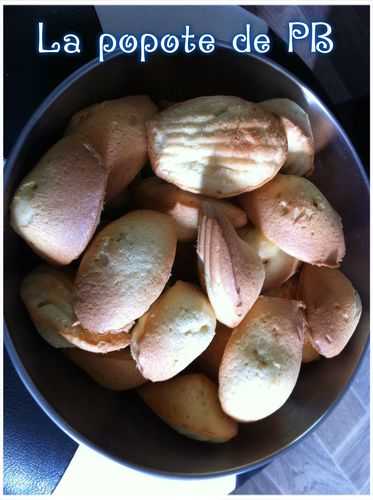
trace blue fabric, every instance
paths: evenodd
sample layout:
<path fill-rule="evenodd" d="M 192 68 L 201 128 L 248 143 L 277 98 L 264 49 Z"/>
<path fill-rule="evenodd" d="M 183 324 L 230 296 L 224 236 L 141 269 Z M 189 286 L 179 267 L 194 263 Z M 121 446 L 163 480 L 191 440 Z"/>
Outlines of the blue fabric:
<path fill-rule="evenodd" d="M 3 494 L 10 495 L 51 494 L 58 483 L 71 460 L 77 448 L 77 444 L 61 431 L 38 406 L 26 389 L 15 371 L 7 353 L 4 348 L 4 447 L 3 468 Z"/>
<path fill-rule="evenodd" d="M 44 98 L 66 77 L 78 67 L 96 56 L 95 39 L 100 27 L 94 8 L 86 6 L 54 6 L 7 6 L 4 12 L 4 99 L 6 106 L 4 117 L 4 151 L 7 156 L 21 129 L 31 114 Z M 55 425 L 33 400 L 18 377 L 6 352 L 4 352 L 4 461 L 3 484 L 4 494 L 18 495 L 33 494 L 51 494 L 58 483 L 76 450 L 77 444 L 61 431 Z M 35 29 L 38 21 L 44 21 L 48 29 L 49 40 L 61 40 L 64 33 L 78 32 L 85 41 L 84 49 L 80 55 L 75 57 L 65 56 L 51 58 L 38 56 L 35 47 Z M 33 84 L 24 86 L 24 82 L 31 79 Z"/>

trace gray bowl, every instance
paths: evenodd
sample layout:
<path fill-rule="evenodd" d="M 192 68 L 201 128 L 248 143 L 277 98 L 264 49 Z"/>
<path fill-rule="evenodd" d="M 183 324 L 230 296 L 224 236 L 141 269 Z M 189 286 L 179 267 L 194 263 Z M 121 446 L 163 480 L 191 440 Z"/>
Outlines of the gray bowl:
<path fill-rule="evenodd" d="M 206 56 L 179 55 L 175 56 L 153 55 L 147 64 L 140 64 L 135 56 L 115 55 L 101 64 L 95 61 L 84 66 L 61 84 L 36 111 L 21 134 L 9 158 L 5 175 L 4 306 L 6 327 L 5 332 L 6 346 L 17 372 L 36 401 L 57 425 L 71 437 L 122 464 L 147 472 L 175 477 L 209 477 L 252 470 L 262 466 L 310 432 L 328 413 L 345 392 L 357 368 L 368 340 L 369 330 L 369 198 L 368 183 L 362 166 L 349 140 L 339 124 L 318 98 L 298 80 L 273 62 L 255 56 L 241 55 L 220 45 L 213 54 Z M 235 95 L 256 101 L 276 97 L 286 97 L 295 101 L 309 113 L 314 132 L 317 151 L 316 172 L 312 179 L 342 216 L 347 244 L 347 254 L 342 268 L 360 293 L 363 305 L 363 314 L 356 333 L 341 355 L 331 360 L 323 360 L 303 367 L 296 388 L 287 403 L 273 415 L 257 423 L 242 425 L 238 436 L 227 444 L 215 445 L 189 440 L 170 429 L 151 413 L 133 392 L 115 393 L 102 389 L 38 336 L 19 297 L 19 289 L 22 278 L 39 260 L 28 247 L 9 227 L 9 203 L 18 184 L 39 158 L 61 135 L 71 115 L 89 104 L 126 95 L 146 93 L 156 99 L 181 100 L 201 95 L 222 94 Z"/>

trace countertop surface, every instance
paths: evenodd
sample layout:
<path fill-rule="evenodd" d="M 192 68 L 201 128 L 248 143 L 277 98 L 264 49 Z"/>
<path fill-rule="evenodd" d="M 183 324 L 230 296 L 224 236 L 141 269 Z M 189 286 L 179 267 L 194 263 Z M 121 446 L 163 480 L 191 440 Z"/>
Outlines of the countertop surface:
<path fill-rule="evenodd" d="M 358 372 L 351 386 L 339 404 L 324 422 L 312 433 L 299 444 L 275 460 L 268 466 L 257 473 L 236 490 L 234 494 L 326 494 L 342 495 L 346 494 L 365 495 L 370 494 L 370 431 L 369 392 L 369 349 L 365 355 Z"/>

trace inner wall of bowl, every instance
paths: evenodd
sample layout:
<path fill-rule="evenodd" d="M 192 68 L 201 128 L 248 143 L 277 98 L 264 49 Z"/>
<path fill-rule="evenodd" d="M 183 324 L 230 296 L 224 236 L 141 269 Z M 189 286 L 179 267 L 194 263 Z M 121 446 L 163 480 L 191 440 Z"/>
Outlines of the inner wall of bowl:
<path fill-rule="evenodd" d="M 206 474 L 227 472 L 233 469 L 251 468 L 293 442 L 310 429 L 344 391 L 357 365 L 367 340 L 369 327 L 369 195 L 352 152 L 332 119 L 313 96 L 290 78 L 260 59 L 235 53 L 223 48 L 208 56 L 153 56 L 147 64 L 140 64 L 135 57 L 119 56 L 94 67 L 74 82 L 46 109 L 30 132 L 16 158 L 8 162 L 11 175 L 5 191 L 5 270 L 4 274 L 5 288 L 4 300 L 6 321 L 14 346 L 26 370 L 40 392 L 61 417 L 80 435 L 116 460 L 146 469 L 173 474 Z M 164 99 L 178 101 L 197 96 L 216 94 L 236 95 L 255 101 L 276 97 L 289 97 L 309 111 L 318 151 L 316 173 L 313 179 L 343 218 L 348 253 L 342 267 L 360 293 L 364 308 L 360 325 L 351 342 L 341 355 L 331 360 L 325 360 L 303 367 L 295 390 L 288 402 L 272 416 L 262 421 L 241 426 L 239 436 L 224 445 L 213 445 L 190 440 L 175 433 L 153 415 L 132 392 L 119 394 L 107 391 L 99 387 L 63 357 L 62 353 L 49 347 L 36 333 L 19 298 L 19 286 L 23 277 L 38 261 L 24 242 L 13 233 L 9 226 L 8 215 L 9 200 L 20 181 L 45 151 L 61 136 L 70 116 L 87 105 L 107 99 L 142 93 L 148 94 L 156 100 Z"/>

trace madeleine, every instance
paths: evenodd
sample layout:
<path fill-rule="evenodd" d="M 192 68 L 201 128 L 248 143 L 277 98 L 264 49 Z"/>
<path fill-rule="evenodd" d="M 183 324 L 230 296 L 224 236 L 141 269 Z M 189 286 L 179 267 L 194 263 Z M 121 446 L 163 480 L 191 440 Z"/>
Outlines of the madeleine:
<path fill-rule="evenodd" d="M 277 98 L 264 101 L 260 103 L 262 107 L 280 117 L 286 133 L 288 148 L 288 155 L 285 163 L 281 170 L 282 173 L 306 176 L 310 175 L 314 169 L 314 143 L 311 125 L 308 114 L 296 103 L 288 99 Z"/>
<path fill-rule="evenodd" d="M 65 355 L 75 364 L 90 376 L 96 382 L 103 387 L 115 391 L 120 391 L 129 390 L 138 387 L 146 382 L 146 381 L 138 370 L 136 364 L 131 355 L 129 348 L 119 350 L 119 351 L 102 354 L 93 353 L 74 348 L 65 350 Z"/>
<path fill-rule="evenodd" d="M 288 254 L 301 261 L 317 266 L 338 267 L 345 254 L 345 243 L 341 218 L 316 186 L 303 177 L 279 174 L 270 182 L 253 192 L 242 195 L 239 199 L 240 204 L 246 211 L 249 218 L 253 223 L 267 238 Z"/>
<path fill-rule="evenodd" d="M 287 281 L 280 287 L 271 289 L 266 291 L 265 295 L 272 297 L 285 298 L 291 300 L 298 300 L 298 287 L 299 275 L 297 274 Z M 302 363 L 308 363 L 319 359 L 320 355 L 318 351 L 313 347 L 310 334 L 310 330 L 309 326 L 307 322 L 305 322 L 304 335 L 304 342 L 302 356 Z"/>
<path fill-rule="evenodd" d="M 137 323 L 132 331 L 131 344 L 131 352 L 137 363 L 138 368 L 144 377 L 154 382 L 162 381 L 172 378 L 194 361 L 208 346 L 214 337 L 216 322 L 215 315 L 205 295 L 196 287 L 186 282 L 178 281 L 161 295 L 159 299 L 152 305 L 148 311 Z"/>
<path fill-rule="evenodd" d="M 219 397 L 224 412 L 239 421 L 248 422 L 260 420 L 270 415 L 280 408 L 287 400 L 291 394 L 297 381 L 301 365 L 304 336 L 304 318 L 301 303 L 284 299 L 261 296 L 242 322 L 233 332 L 225 348 L 219 371 Z"/>
<path fill-rule="evenodd" d="M 360 297 L 348 278 L 339 270 L 335 269 L 319 268 L 304 264 L 299 281 L 299 296 L 306 305 L 306 314 L 310 329 L 311 342 L 316 350 L 322 355 L 328 358 L 336 356 L 344 349 L 356 329 L 362 313 L 362 306 Z"/>
<path fill-rule="evenodd" d="M 121 194 L 142 168 L 147 160 L 147 147 L 145 123 L 156 113 L 157 109 L 155 105 L 147 95 L 136 95 L 102 102 L 88 107 L 80 111 L 73 116 L 65 133 L 79 137 L 84 141 L 89 141 L 102 157 L 106 169 L 109 174 L 106 195 L 106 202 L 112 202 Z"/>
<path fill-rule="evenodd" d="M 148 210 L 140 210 L 131 212 L 109 224 L 97 234 L 81 260 L 75 281 L 74 302 L 74 310 L 83 327 L 100 333 L 120 330 L 144 314 L 162 292 L 169 278 L 174 260 L 177 240 L 174 222 L 168 215 Z"/>
<path fill-rule="evenodd" d="M 129 345 L 130 339 L 128 332 L 133 325 L 125 325 L 121 331 L 102 334 L 82 328 L 73 310 L 73 275 L 71 270 L 61 270 L 45 265 L 38 267 L 26 276 L 22 283 L 20 293 L 24 303 L 39 334 L 52 346 L 57 348 L 72 347 L 76 346 L 87 351 L 105 353 L 121 349 Z"/>
<path fill-rule="evenodd" d="M 229 327 L 234 327 L 238 325 L 252 306 L 260 294 L 264 282 L 265 274 L 264 267 L 257 253 L 246 243 L 240 239 L 232 225 L 220 210 L 209 203 L 204 203 L 200 220 L 197 245 L 198 264 L 201 283 L 206 289 L 208 296 L 217 318 L 221 323 Z"/>
<path fill-rule="evenodd" d="M 223 412 L 218 399 L 218 390 L 217 385 L 208 379 L 205 375 L 196 373 L 178 376 L 171 380 L 153 384 L 147 384 L 138 389 L 138 393 L 147 405 L 164 421 L 176 431 L 190 438 L 202 441 L 207 441 L 215 443 L 221 443 L 231 440 L 238 432 L 238 424 Z"/>
<path fill-rule="evenodd" d="M 291 277 L 295 274 L 299 266 L 299 262 L 298 260 L 282 251 L 279 247 L 267 239 L 256 227 L 249 226 L 242 229 L 238 232 L 239 236 L 258 254 L 263 264 L 265 271 L 265 278 L 263 286 L 263 291 L 273 288 L 279 287 Z"/>
<path fill-rule="evenodd" d="M 22 181 L 16 191 L 11 204 L 11 226 L 30 246 L 35 252 L 50 263 L 61 265 L 66 265 L 77 259 L 86 248 L 98 225 L 102 209 L 107 181 L 107 174 L 101 158 L 91 145 L 72 137 L 62 139 L 51 147 Z"/>
<path fill-rule="evenodd" d="M 255 189 L 264 184 L 274 177 L 286 161 L 287 155 L 287 143 L 286 134 L 280 119 L 257 104 L 233 96 L 208 96 L 192 99 L 178 103 L 156 115 L 147 123 L 148 144 L 149 154 L 153 170 L 157 176 L 187 191 L 217 198 L 226 198 Z"/>
<path fill-rule="evenodd" d="M 243 226 L 247 223 L 247 215 L 242 209 L 226 201 L 220 200 L 216 200 L 200 195 L 184 191 L 171 184 L 167 183 L 156 177 L 152 177 L 146 179 L 140 183 L 134 191 L 134 198 L 137 207 L 156 210 L 169 215 L 174 219 L 176 226 L 178 241 L 191 241 L 197 238 L 198 222 L 202 204 L 207 201 L 219 207 L 236 229 Z"/>

